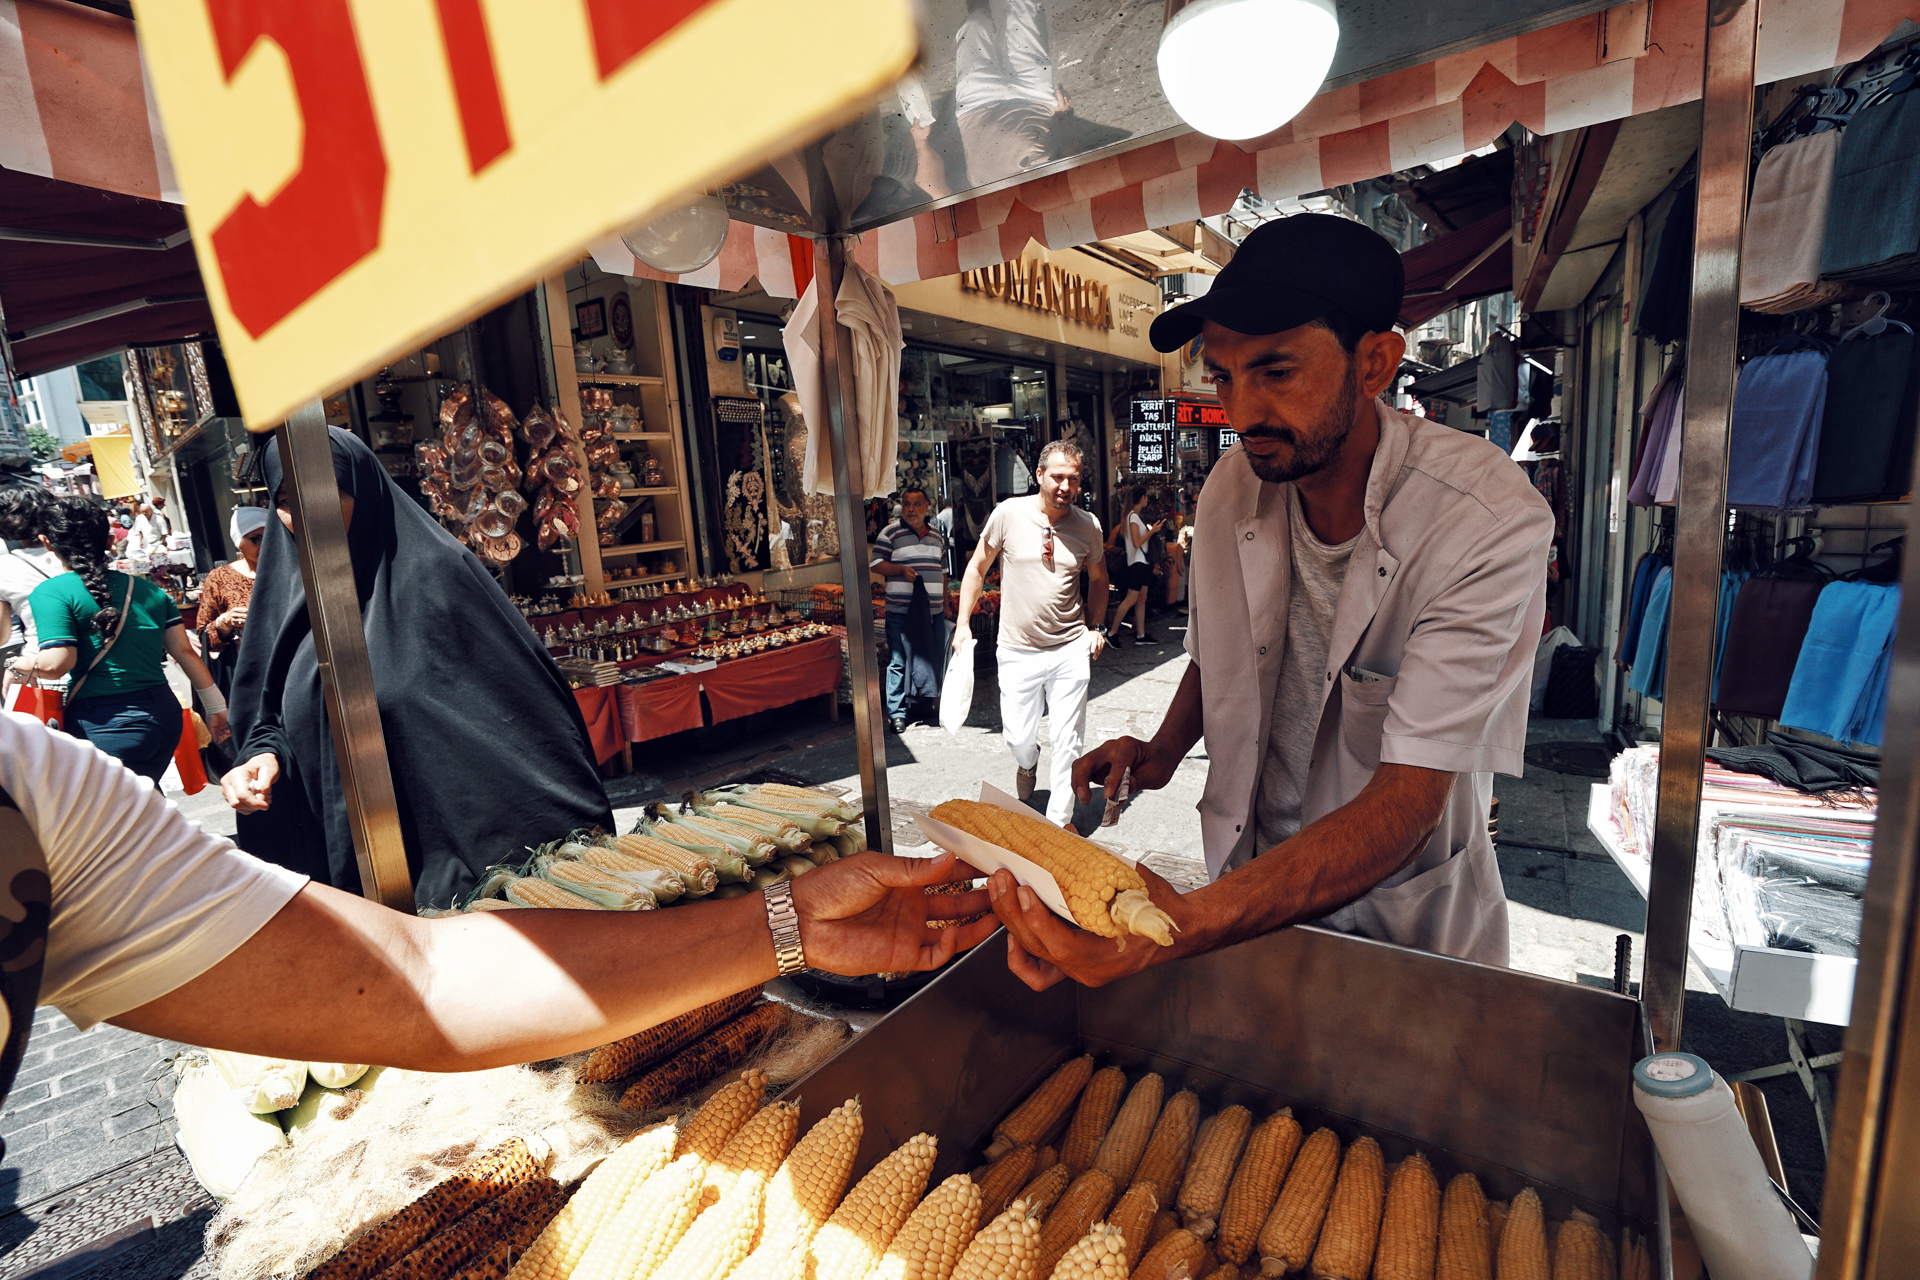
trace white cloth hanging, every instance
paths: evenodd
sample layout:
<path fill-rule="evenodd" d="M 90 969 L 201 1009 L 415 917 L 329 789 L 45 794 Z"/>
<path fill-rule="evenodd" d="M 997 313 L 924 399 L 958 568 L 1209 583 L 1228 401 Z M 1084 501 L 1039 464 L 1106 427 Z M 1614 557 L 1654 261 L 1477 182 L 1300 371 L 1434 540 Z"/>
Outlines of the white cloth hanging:
<path fill-rule="evenodd" d="M 855 384 L 853 420 L 848 425 L 849 443 L 860 450 L 866 497 L 885 497 L 893 492 L 898 440 L 897 403 L 903 334 L 894 297 L 884 284 L 849 259 L 836 300 L 838 322 L 851 331 Z M 806 289 L 782 332 L 801 414 L 810 427 L 801 481 L 805 493 L 834 494 L 831 456 L 826 443 L 829 426 L 824 393 L 824 371 L 818 333 L 818 276 Z"/>
<path fill-rule="evenodd" d="M 800 416 L 809 428 L 800 482 L 802 494 L 833 494 L 830 454 L 823 442 L 828 429 L 823 393 L 823 364 L 818 339 L 818 279 L 817 275 L 803 292 L 782 333 Z"/>

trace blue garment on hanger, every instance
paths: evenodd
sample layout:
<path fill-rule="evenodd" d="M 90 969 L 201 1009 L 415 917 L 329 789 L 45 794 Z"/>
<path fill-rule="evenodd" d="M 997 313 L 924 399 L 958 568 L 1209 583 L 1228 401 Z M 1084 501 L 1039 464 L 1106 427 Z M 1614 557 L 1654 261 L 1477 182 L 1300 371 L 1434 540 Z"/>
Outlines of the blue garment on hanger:
<path fill-rule="evenodd" d="M 1672 573 L 1671 567 L 1663 565 L 1654 579 L 1640 628 L 1635 657 L 1628 681 L 1628 689 L 1648 697 L 1663 699 Z"/>
<path fill-rule="evenodd" d="M 1616 659 L 1619 665 L 1631 667 L 1635 659 L 1648 599 L 1659 570 L 1670 563 L 1663 555 L 1648 553 L 1642 557 L 1636 569 L 1628 604 L 1628 610 Z"/>
<path fill-rule="evenodd" d="M 1734 609 L 1741 589 L 1750 575 L 1743 571 L 1723 572 L 1717 619 L 1714 659 L 1712 699 L 1717 705 L 1719 690 L 1721 669 L 1727 647 L 1727 639 Z"/>
<path fill-rule="evenodd" d="M 1727 505 L 1768 511 L 1807 506 L 1811 498 L 1821 423 L 1826 401 L 1828 353 L 1823 349 L 1763 354 L 1749 361 L 1739 374 L 1731 415 Z"/>
<path fill-rule="evenodd" d="M 1886 691 L 1900 592 L 1895 583 L 1831 582 L 1820 593 L 1779 720 L 1783 725 L 1819 733 L 1839 741 L 1879 744 L 1884 722 Z"/>

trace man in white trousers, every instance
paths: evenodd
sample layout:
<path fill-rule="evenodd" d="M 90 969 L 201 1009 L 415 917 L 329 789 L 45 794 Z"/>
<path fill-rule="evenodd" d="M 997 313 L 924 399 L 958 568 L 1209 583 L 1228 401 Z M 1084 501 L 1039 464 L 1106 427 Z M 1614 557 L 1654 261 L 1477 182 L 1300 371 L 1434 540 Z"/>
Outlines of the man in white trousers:
<path fill-rule="evenodd" d="M 1006 501 L 995 508 L 969 561 L 961 588 L 954 642 L 956 650 L 968 633 L 966 624 L 978 602 L 988 572 L 997 557 L 1003 564 L 997 655 L 1003 734 L 1015 758 L 1017 797 L 1026 802 L 1034 791 L 1039 760 L 1038 735 L 1042 711 L 1049 716 L 1052 754 L 1051 787 L 1046 816 L 1054 824 L 1070 826 L 1074 807 L 1072 773 L 1083 746 L 1090 662 L 1105 649 L 1105 625 L 1090 626 L 1078 579 L 1084 570 L 1095 617 L 1103 617 L 1108 593 L 1102 531 L 1096 516 L 1077 506 L 1085 460 L 1079 447 L 1058 440 L 1043 447 L 1036 468 L 1039 493 Z"/>

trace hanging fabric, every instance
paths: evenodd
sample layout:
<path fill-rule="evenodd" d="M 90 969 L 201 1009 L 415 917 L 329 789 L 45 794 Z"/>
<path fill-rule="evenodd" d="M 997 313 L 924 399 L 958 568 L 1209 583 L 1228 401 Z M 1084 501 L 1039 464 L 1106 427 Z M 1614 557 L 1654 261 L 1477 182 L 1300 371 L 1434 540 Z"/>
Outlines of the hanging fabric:
<path fill-rule="evenodd" d="M 1512 410 L 1518 401 L 1518 357 L 1513 340 L 1504 333 L 1496 332 L 1489 340 L 1479 359 L 1476 369 L 1476 407 L 1482 414 L 1498 410 Z"/>
<path fill-rule="evenodd" d="M 1615 656 L 1617 666 L 1630 669 L 1636 656 L 1639 637 L 1653 584 L 1661 569 L 1669 566 L 1669 559 L 1656 552 L 1648 552 L 1640 558 L 1633 575 L 1628 597 L 1628 607 Z"/>
<path fill-rule="evenodd" d="M 1628 681 L 1629 690 L 1663 701 L 1672 574 L 1671 566 L 1663 566 L 1655 577 L 1639 632 L 1634 660 Z"/>
<path fill-rule="evenodd" d="M 1820 280 L 1822 255 L 1835 162 L 1842 136 L 1836 129 L 1793 139 L 1766 152 L 1755 174 L 1742 253 L 1741 305 L 1762 313 L 1785 314 L 1828 304 L 1846 292 L 1844 286 Z"/>
<path fill-rule="evenodd" d="M 1909 482 L 1917 404 L 1920 400 L 1920 361 L 1915 360 L 1915 334 L 1903 324 L 1892 324 L 1876 335 L 1859 332 L 1837 343 L 1829 362 L 1825 406 L 1811 494 L 1812 502 L 1829 505 L 1890 500 L 1904 496 Z"/>
<path fill-rule="evenodd" d="M 1646 508 L 1655 504 L 1659 477 L 1668 453 L 1669 441 L 1673 440 L 1676 453 L 1684 398 L 1684 364 L 1677 359 L 1669 366 L 1641 409 L 1644 424 L 1640 455 L 1628 493 L 1628 502 Z"/>
<path fill-rule="evenodd" d="M 1837 581 L 1827 585 L 1820 593 L 1779 720 L 1785 726 L 1816 732 L 1841 742 L 1863 742 L 1878 745 L 1882 737 L 1887 681 L 1900 597 L 1899 586 L 1887 583 Z"/>
<path fill-rule="evenodd" d="M 1749 361 L 1739 374 L 1731 414 L 1727 499 L 1729 507 L 1777 511 L 1806 507 L 1811 501 L 1821 419 L 1827 402 L 1827 350 L 1821 344 L 1807 350 L 1774 349 Z"/>
<path fill-rule="evenodd" d="M 1826 279 L 1868 283 L 1890 288 L 1910 288 L 1920 283 L 1920 188 L 1912 179 L 1920 163 L 1920 94 L 1900 92 L 1856 111 L 1838 143 L 1822 259 L 1822 274 Z"/>
<path fill-rule="evenodd" d="M 1739 591 L 1733 607 L 1719 670 L 1714 705 L 1724 713 L 1772 719 L 1780 718 L 1796 664 L 1823 585 L 1819 579 L 1762 575 L 1748 580 Z"/>
<path fill-rule="evenodd" d="M 1722 574 L 1714 651 L 1713 689 L 1711 697 L 1717 698 L 1728 642 L 1731 622 L 1738 597 L 1750 576 L 1745 570 L 1729 570 Z"/>
<path fill-rule="evenodd" d="M 1634 321 L 1634 331 L 1663 343 L 1686 339 L 1692 288 L 1695 216 L 1695 184 L 1690 181 L 1677 190 L 1649 258 L 1651 267 L 1643 279 L 1640 306 Z"/>
<path fill-rule="evenodd" d="M 852 331 L 855 380 L 855 406 L 867 498 L 885 497 L 893 492 L 898 451 L 900 358 L 904 345 L 897 304 L 889 288 L 848 257 L 836 304 L 840 324 Z"/>

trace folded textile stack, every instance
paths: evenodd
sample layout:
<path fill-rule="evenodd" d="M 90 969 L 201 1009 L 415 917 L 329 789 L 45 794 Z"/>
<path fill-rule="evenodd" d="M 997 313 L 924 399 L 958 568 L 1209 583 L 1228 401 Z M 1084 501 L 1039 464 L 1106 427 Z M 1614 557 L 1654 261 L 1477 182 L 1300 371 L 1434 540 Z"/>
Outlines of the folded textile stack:
<path fill-rule="evenodd" d="M 1741 305 L 1753 311 L 1781 315 L 1827 305 L 1850 292 L 1846 285 L 1821 280 L 1822 252 L 1828 221 L 1827 211 L 1842 133 L 1832 130 L 1793 139 L 1766 152 L 1755 173 L 1742 259 Z"/>
<path fill-rule="evenodd" d="M 1913 198 L 1912 174 L 1915 160 L 1920 158 L 1920 95 L 1904 92 L 1856 111 L 1842 135 L 1835 157 L 1821 272 L 1824 279 L 1864 283 L 1885 288 L 1910 289 L 1920 284 L 1920 202 Z"/>

